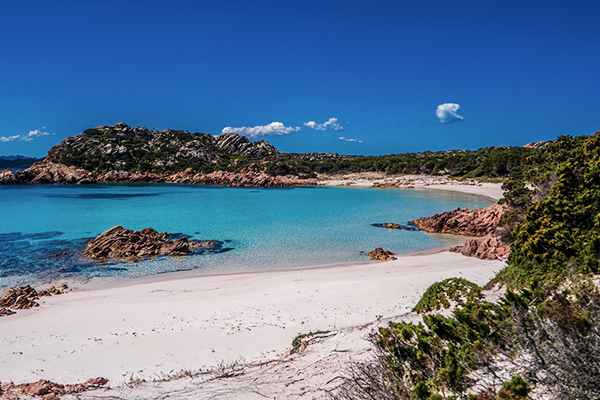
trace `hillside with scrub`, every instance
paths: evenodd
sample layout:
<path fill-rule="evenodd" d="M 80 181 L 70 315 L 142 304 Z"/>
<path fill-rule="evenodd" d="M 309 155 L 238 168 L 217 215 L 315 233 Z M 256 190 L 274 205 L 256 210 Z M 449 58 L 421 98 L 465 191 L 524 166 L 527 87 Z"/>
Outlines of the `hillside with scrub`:
<path fill-rule="evenodd" d="M 418 399 L 427 400 L 460 399 L 477 400 L 538 398 L 591 400 L 600 398 L 600 297 L 598 272 L 600 257 L 600 131 L 593 135 L 575 138 L 564 137 L 530 153 L 529 157 L 512 170 L 505 186 L 508 190 L 504 200 L 513 210 L 503 223 L 513 225 L 510 234 L 513 240 L 507 266 L 484 288 L 460 279 L 449 279 L 431 286 L 413 311 L 421 315 L 422 323 L 392 322 L 371 335 L 378 353 L 373 362 L 357 364 L 348 383 L 336 397 L 340 399 Z M 491 299 L 490 293 L 502 294 L 495 300 Z"/>
<path fill-rule="evenodd" d="M 360 156 L 312 153 L 305 154 L 283 153 L 264 140 L 253 142 L 243 136 L 233 133 L 215 136 L 209 134 L 170 129 L 159 131 L 142 127 L 131 127 L 122 122 L 111 126 L 104 126 L 88 129 L 76 136 L 71 136 L 49 150 L 46 161 L 57 163 L 84 170 L 90 173 L 103 173 L 114 171 L 133 173 L 167 173 L 174 174 L 189 169 L 197 173 L 253 171 L 273 176 L 293 175 L 302 178 L 341 174 L 373 172 L 388 175 L 423 174 L 465 178 L 508 178 L 514 170 L 526 169 L 532 162 L 542 169 L 534 174 L 530 170 L 527 178 L 537 178 L 548 171 L 541 164 L 552 164 L 560 154 L 555 154 L 555 147 L 565 148 L 566 137 L 546 144 L 540 143 L 524 147 L 489 147 L 476 150 L 454 150 L 397 154 L 378 156 Z"/>

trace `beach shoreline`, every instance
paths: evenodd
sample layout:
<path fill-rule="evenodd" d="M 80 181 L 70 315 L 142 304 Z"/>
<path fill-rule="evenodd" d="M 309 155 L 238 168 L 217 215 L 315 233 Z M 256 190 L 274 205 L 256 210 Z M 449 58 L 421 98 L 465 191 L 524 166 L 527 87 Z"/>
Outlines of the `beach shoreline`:
<path fill-rule="evenodd" d="M 91 377 L 103 376 L 117 386 L 124 384 L 133 377 L 148 379 L 175 371 L 207 368 L 236 361 L 253 362 L 273 359 L 290 347 L 291 340 L 298 334 L 319 330 L 333 330 L 369 323 L 381 316 L 389 317 L 410 311 L 427 287 L 439 280 L 459 276 L 483 285 L 505 264 L 501 261 L 484 261 L 448 252 L 434 254 L 402 257 L 395 261 L 362 265 L 200 277 L 145 283 L 122 287 L 92 290 L 80 290 L 40 300 L 41 307 L 22 311 L 0 321 L 0 380 L 18 383 L 47 379 L 59 382 L 81 382 Z"/>
<path fill-rule="evenodd" d="M 471 181 L 461 181 L 453 180 L 447 177 L 439 177 L 428 175 L 409 175 L 389 176 L 373 173 L 366 174 L 348 174 L 336 176 L 321 176 L 318 182 L 318 186 L 341 186 L 362 187 L 366 188 L 373 187 L 389 187 L 403 189 L 407 190 L 411 189 L 416 190 L 442 190 L 474 195 L 482 197 L 494 203 L 503 198 L 502 183 L 479 182 L 475 180 Z"/>
<path fill-rule="evenodd" d="M 315 266 L 282 270 L 251 271 L 213 275 L 187 276 L 181 273 L 163 274 L 113 287 L 100 287 L 85 283 L 69 293 L 40 299 L 40 306 L 0 320 L 0 382 L 24 383 L 45 379 L 63 383 L 78 383 L 97 376 L 108 378 L 110 387 L 120 387 L 135 379 L 152 380 L 182 371 L 205 370 L 232 363 L 259 363 L 277 359 L 289 349 L 292 340 L 297 334 L 325 330 L 335 331 L 368 324 L 381 318 L 390 318 L 408 314 L 430 284 L 451 277 L 462 277 L 482 285 L 486 283 L 504 266 L 504 262 L 474 259 L 440 249 L 403 256 L 394 261 Z M 489 187 L 444 184 L 438 186 L 465 192 L 476 187 L 490 198 L 498 198 L 499 185 Z M 439 188 L 429 183 L 423 190 Z"/>

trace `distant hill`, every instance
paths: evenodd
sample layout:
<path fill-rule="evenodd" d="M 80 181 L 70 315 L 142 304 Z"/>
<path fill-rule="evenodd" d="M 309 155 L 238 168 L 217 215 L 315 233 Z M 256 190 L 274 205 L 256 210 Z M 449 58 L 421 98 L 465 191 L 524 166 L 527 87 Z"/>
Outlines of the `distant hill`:
<path fill-rule="evenodd" d="M 265 140 L 253 142 L 243 136 L 231 133 L 217 136 L 208 134 L 169 129 L 160 131 L 143 127 L 131 127 L 123 122 L 110 126 L 103 126 L 86 130 L 79 135 L 70 137 L 52 148 L 48 153 L 47 160 L 94 172 L 125 171 L 132 173 L 177 173 L 189 168 L 201 173 L 208 173 L 216 171 L 238 172 L 244 170 L 265 173 L 271 176 L 295 175 L 301 177 L 314 177 L 318 174 L 336 174 L 374 172 L 388 174 L 425 174 L 472 178 L 495 177 L 506 178 L 512 169 L 521 165 L 530 155 L 544 151 L 545 144 L 541 143 L 526 147 L 488 147 L 473 151 L 459 150 L 397 154 L 382 156 L 349 156 L 332 153 L 325 154 L 313 153 L 307 154 L 281 153 Z"/>
<path fill-rule="evenodd" d="M 124 123 L 119 123 L 111 126 L 102 126 L 86 130 L 79 135 L 70 137 L 50 149 L 46 158 L 51 161 L 81 168 L 91 172 L 102 172 L 114 170 L 133 172 L 177 172 L 190 168 L 202 172 L 210 172 L 229 165 L 236 159 L 256 159 L 279 153 L 277 149 L 264 140 L 252 142 L 242 135 L 232 134 L 213 136 L 208 134 L 169 129 L 160 131 L 143 127 L 131 127 Z"/>
<path fill-rule="evenodd" d="M 43 158 L 38 158 L 19 155 L 14 156 L 13 154 L 8 156 L 0 156 L 0 170 L 5 169 L 24 169 L 28 168 L 36 162 L 43 160 Z"/>

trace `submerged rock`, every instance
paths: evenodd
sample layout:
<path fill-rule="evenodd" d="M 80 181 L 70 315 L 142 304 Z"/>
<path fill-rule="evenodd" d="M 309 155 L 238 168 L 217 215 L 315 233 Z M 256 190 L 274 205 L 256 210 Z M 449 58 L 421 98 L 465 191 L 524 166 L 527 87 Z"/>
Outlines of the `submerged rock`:
<path fill-rule="evenodd" d="M 419 231 L 420 229 L 416 226 L 412 224 L 408 226 L 404 226 L 396 223 L 376 223 L 371 226 L 384 228 L 392 230 L 400 230 L 415 231 Z"/>

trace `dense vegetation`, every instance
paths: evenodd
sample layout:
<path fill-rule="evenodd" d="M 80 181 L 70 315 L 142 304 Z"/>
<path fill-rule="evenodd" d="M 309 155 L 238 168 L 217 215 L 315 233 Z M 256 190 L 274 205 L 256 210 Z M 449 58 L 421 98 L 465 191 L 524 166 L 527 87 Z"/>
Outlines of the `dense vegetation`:
<path fill-rule="evenodd" d="M 415 310 L 422 314 L 423 324 L 391 323 L 374 334 L 373 339 L 379 352 L 375 362 L 357 366 L 353 375 L 338 397 L 350 399 L 449 399 L 466 398 L 470 400 L 525 399 L 534 392 L 547 398 L 592 400 L 600 398 L 600 295 L 597 277 L 600 253 L 600 131 L 594 135 L 576 138 L 564 137 L 531 152 L 511 172 L 505 186 L 510 190 L 504 198 L 516 210 L 509 219 L 514 239 L 507 266 L 488 286 L 499 284 L 508 289 L 498 302 L 489 302 L 480 297 L 477 285 L 458 279 L 450 279 L 431 286 Z M 449 299 L 461 299 L 450 317 L 436 314 L 435 310 L 449 303 Z"/>
<path fill-rule="evenodd" d="M 322 155 L 279 154 L 267 160 L 266 169 L 268 173 L 275 174 L 289 173 L 298 175 L 314 173 L 332 174 L 345 173 L 372 172 L 384 173 L 389 175 L 400 174 L 420 174 L 443 175 L 466 177 L 506 177 L 512 168 L 519 165 L 525 154 L 530 153 L 532 149 L 520 147 L 489 147 L 473 151 L 457 150 L 400 154 L 381 156 L 340 156 L 336 154 Z"/>
<path fill-rule="evenodd" d="M 456 303 L 474 299 L 481 295 L 481 288 L 477 285 L 463 278 L 449 278 L 439 282 L 435 283 L 428 288 L 421 299 L 414 308 L 413 311 L 422 313 L 441 309 L 443 307 L 448 309 L 451 305 L 451 300 Z"/>
<path fill-rule="evenodd" d="M 540 280 L 550 280 L 560 283 L 568 273 L 598 273 L 600 250 L 600 132 L 579 141 L 579 145 L 572 149 L 569 158 L 558 166 L 555 173 L 557 181 L 544 199 L 535 203 L 528 209 L 525 220 L 515 228 L 513 235 L 515 239 L 509 259 L 509 266 L 498 279 L 514 287 Z"/>
<path fill-rule="evenodd" d="M 538 148 L 532 147 L 488 147 L 473 151 L 459 150 L 397 154 L 381 156 L 346 156 L 333 153 L 327 154 L 306 154 L 280 153 L 265 141 L 251 143 L 245 138 L 238 140 L 238 144 L 268 151 L 240 151 L 230 146 L 221 146 L 223 137 L 177 130 L 156 131 L 137 127 L 132 129 L 124 123 L 85 130 L 81 135 L 70 137 L 49 151 L 48 158 L 53 161 L 82 168 L 91 172 L 103 172 L 114 170 L 133 172 L 178 172 L 189 168 L 206 173 L 218 170 L 237 172 L 243 169 L 263 172 L 273 176 L 292 175 L 303 177 L 314 177 L 318 174 L 336 174 L 374 172 L 390 175 L 403 174 L 424 174 L 471 178 L 506 178 L 519 175 L 513 172 L 520 171 L 524 178 L 530 180 L 542 176 L 549 170 L 545 165 L 551 165 L 561 157 L 553 147 L 565 148 L 564 140 L 559 138 L 557 146 L 552 144 Z M 536 173 L 527 166 L 532 163 L 541 167 Z"/>
<path fill-rule="evenodd" d="M 212 150 L 216 150 L 210 135 L 199 133 L 193 134 L 187 131 L 169 130 L 165 131 L 156 138 L 146 132 L 133 131 L 124 133 L 121 129 L 113 127 L 100 127 L 87 130 L 77 137 L 68 139 L 51 149 L 49 153 L 49 158 L 56 162 L 81 168 L 91 172 L 104 172 L 114 170 L 119 170 L 133 172 L 176 172 L 191 168 L 204 172 L 212 172 L 216 165 L 203 158 L 195 157 L 175 157 L 185 143 L 196 141 Z M 84 140 L 72 140 L 80 138 Z"/>

